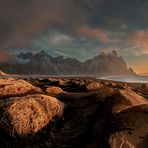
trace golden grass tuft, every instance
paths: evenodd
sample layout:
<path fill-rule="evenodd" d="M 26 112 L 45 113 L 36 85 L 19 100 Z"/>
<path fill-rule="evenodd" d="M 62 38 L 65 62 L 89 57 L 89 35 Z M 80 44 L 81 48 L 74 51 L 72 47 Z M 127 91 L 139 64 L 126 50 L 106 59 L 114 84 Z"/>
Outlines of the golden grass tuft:
<path fill-rule="evenodd" d="M 102 84 L 101 84 L 98 82 L 92 82 L 87 85 L 86 86 L 87 91 L 95 91 L 100 89 L 101 87 L 102 89 Z"/>
<path fill-rule="evenodd" d="M 0 78 L 0 84 L 6 84 L 10 83 L 14 81 L 17 81 L 13 78 Z"/>
<path fill-rule="evenodd" d="M 1 79 L 0 82 L 1 85 L 0 90 L 0 98 L 13 97 L 21 96 L 25 95 L 38 93 L 42 93 L 42 90 L 39 88 L 34 86 L 27 82 L 23 80 L 19 80 L 11 79 L 5 80 Z"/>
<path fill-rule="evenodd" d="M 64 92 L 60 87 L 50 86 L 52 87 L 48 87 L 45 91 L 49 94 L 60 94 Z"/>
<path fill-rule="evenodd" d="M 0 103 L 0 128 L 6 132 L 8 134 L 12 136 L 15 135 L 21 136 L 20 137 L 34 134 L 41 130 L 44 127 L 51 121 L 52 121 L 54 117 L 61 117 L 63 113 L 64 108 L 64 104 L 58 100 L 56 98 L 44 95 L 38 95 L 31 95 L 23 97 L 10 98 L 5 100 L 1 100 Z"/>

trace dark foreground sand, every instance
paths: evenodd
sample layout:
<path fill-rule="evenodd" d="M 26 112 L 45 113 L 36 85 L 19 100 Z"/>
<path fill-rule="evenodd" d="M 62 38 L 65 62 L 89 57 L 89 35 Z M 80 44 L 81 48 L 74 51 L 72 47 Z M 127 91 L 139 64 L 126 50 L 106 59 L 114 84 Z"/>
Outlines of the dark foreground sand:
<path fill-rule="evenodd" d="M 26 78 L 10 78 L 0 78 L 0 148 L 75 148 L 131 148 L 148 148 L 148 84 L 137 84 L 125 83 L 101 80 L 97 80 L 92 78 Z"/>

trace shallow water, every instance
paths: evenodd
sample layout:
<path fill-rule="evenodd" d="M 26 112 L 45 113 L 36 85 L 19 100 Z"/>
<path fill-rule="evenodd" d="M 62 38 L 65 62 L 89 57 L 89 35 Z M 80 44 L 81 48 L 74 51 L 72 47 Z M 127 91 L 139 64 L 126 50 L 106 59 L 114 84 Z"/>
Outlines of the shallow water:
<path fill-rule="evenodd" d="M 143 75 L 145 76 L 139 75 L 134 76 L 128 75 L 124 76 L 107 76 L 97 77 L 97 79 L 110 80 L 123 82 L 138 83 L 148 83 L 148 75 Z"/>
<path fill-rule="evenodd" d="M 35 78 L 33 79 L 38 78 L 61 78 L 65 77 L 64 78 L 89 78 L 97 79 L 106 80 L 110 80 L 122 82 L 137 83 L 148 83 L 148 75 L 136 75 L 134 76 L 130 75 L 114 76 L 94 76 L 78 75 L 59 75 L 61 76 L 57 75 L 6 75 L 4 76 L 0 76 L 0 78 L 10 78 L 8 77 L 12 78 L 10 77 L 17 78 Z"/>

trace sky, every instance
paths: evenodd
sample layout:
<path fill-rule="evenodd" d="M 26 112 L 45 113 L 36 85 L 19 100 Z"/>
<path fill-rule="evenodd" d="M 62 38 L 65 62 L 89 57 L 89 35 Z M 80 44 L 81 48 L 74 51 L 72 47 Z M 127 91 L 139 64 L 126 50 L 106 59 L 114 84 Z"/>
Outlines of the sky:
<path fill-rule="evenodd" d="M 65 57 L 74 57 L 81 61 L 84 61 L 97 55 L 104 49 L 108 51 L 112 50 L 116 50 L 120 56 L 124 58 L 129 66 L 131 66 L 138 73 L 148 73 L 148 4 L 148 0 L 0 0 L 0 62 L 4 59 L 9 58 L 9 54 L 24 49 L 30 51 L 37 51 L 44 50 L 53 56 L 57 56 L 61 55 Z"/>

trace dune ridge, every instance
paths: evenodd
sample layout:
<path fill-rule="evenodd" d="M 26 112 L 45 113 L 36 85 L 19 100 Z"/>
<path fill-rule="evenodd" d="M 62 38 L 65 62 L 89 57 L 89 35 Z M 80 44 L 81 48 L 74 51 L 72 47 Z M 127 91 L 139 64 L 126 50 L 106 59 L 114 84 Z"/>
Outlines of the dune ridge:
<path fill-rule="evenodd" d="M 88 148 L 107 148 L 105 147 L 117 148 L 122 147 L 147 148 L 148 144 L 148 101 L 144 94 L 146 94 L 146 86 L 139 84 L 133 84 L 103 80 L 97 80 L 93 78 L 64 77 L 59 78 L 55 77 L 51 78 L 44 78 L 1 78 L 0 81 L 0 144 L 2 148 L 7 146 L 12 147 L 24 147 L 53 148 L 57 147 L 60 148 L 64 147 L 71 148 L 77 147 Z M 3 141 L 1 137 L 5 137 Z"/>

